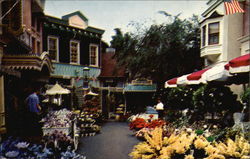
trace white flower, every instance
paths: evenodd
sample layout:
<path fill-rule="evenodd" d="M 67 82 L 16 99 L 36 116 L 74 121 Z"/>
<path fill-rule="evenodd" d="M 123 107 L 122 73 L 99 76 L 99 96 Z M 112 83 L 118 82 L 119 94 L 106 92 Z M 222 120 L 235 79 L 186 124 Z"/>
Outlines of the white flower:
<path fill-rule="evenodd" d="M 214 130 L 215 129 L 219 127 L 217 125 L 213 125 Z"/>
<path fill-rule="evenodd" d="M 186 131 L 188 132 L 192 132 L 192 129 L 191 128 L 187 128 Z"/>
<path fill-rule="evenodd" d="M 207 125 L 205 125 L 202 127 L 206 129 L 207 127 Z"/>

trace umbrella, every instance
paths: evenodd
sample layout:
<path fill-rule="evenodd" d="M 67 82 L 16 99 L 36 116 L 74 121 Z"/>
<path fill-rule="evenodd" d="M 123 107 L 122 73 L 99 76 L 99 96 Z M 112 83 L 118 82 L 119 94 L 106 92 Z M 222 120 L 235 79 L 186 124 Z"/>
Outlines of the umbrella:
<path fill-rule="evenodd" d="M 99 95 L 95 93 L 90 90 L 90 92 L 89 92 L 85 95 L 95 96 Z"/>
<path fill-rule="evenodd" d="M 55 95 L 60 94 L 58 95 L 63 94 L 69 94 L 70 92 L 70 90 L 63 88 L 57 83 L 53 86 L 53 87 L 48 90 L 46 90 L 46 94 L 49 95 Z"/>

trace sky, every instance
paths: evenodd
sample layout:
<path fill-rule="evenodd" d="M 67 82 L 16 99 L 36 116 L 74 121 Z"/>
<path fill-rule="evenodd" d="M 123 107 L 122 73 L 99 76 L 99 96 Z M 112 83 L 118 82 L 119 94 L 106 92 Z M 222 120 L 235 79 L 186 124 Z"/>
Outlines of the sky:
<path fill-rule="evenodd" d="M 191 17 L 193 14 L 200 15 L 207 8 L 206 4 L 207 0 L 185 0 L 181 1 L 159 0 L 152 1 L 146 0 L 131 0 L 127 1 L 119 0 L 113 0 L 109 1 L 105 0 L 96 0 L 92 1 L 84 0 L 46 0 L 45 7 L 45 14 L 60 18 L 64 15 L 77 11 L 79 11 L 88 18 L 88 25 L 94 27 L 99 28 L 105 30 L 105 32 L 102 39 L 106 42 L 109 43 L 113 35 L 115 35 L 114 28 L 120 28 L 123 33 L 130 32 L 135 30 L 133 26 L 129 25 L 133 22 L 149 26 L 152 24 L 160 24 L 166 22 L 167 18 L 163 15 L 158 13 L 158 11 L 164 11 L 170 14 L 175 15 L 181 13 L 180 17 L 182 19 Z"/>

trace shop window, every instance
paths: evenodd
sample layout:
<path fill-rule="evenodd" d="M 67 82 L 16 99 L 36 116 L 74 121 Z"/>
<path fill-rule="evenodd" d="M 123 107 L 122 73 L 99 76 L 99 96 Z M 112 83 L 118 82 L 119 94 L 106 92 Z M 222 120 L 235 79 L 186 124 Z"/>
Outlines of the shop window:
<path fill-rule="evenodd" d="M 75 41 L 71 41 L 70 44 L 70 62 L 72 63 L 79 64 L 79 42 Z"/>
<path fill-rule="evenodd" d="M 205 46 L 206 44 L 206 25 L 202 27 L 202 46 Z"/>
<path fill-rule="evenodd" d="M 59 60 L 58 49 L 58 38 L 54 37 L 48 37 L 48 50 L 50 58 L 50 59 L 58 62 L 59 61 L 58 58 Z"/>
<path fill-rule="evenodd" d="M 90 45 L 90 65 L 93 66 L 98 66 L 98 46 L 96 45 Z"/>
<path fill-rule="evenodd" d="M 219 44 L 219 22 L 215 22 L 217 23 L 210 23 L 208 27 L 209 41 L 208 39 L 209 45 L 218 44 Z"/>

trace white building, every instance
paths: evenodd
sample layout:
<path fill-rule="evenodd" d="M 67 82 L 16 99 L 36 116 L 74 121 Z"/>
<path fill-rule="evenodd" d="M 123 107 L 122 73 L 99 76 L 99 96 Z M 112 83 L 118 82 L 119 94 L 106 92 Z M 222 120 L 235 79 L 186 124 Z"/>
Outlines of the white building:
<path fill-rule="evenodd" d="M 227 15 L 226 14 L 224 5 L 223 0 L 209 0 L 207 4 L 208 6 L 207 10 L 202 13 L 203 19 L 201 22 L 201 55 L 204 59 L 205 65 L 206 66 L 222 62 L 226 62 L 236 57 L 249 53 L 249 1 L 240 2 L 241 7 L 245 10 L 245 13 L 238 13 Z"/>
<path fill-rule="evenodd" d="M 207 2 L 208 8 L 202 14 L 203 18 L 200 23 L 201 31 L 201 47 L 200 56 L 204 59 L 205 67 L 211 66 L 223 62 L 227 62 L 232 59 L 242 55 L 249 54 L 250 52 L 249 48 L 250 44 L 249 27 L 249 1 L 245 0 L 240 2 L 241 8 L 246 12 L 242 13 L 238 13 L 226 15 L 225 7 L 223 0 L 210 0 Z M 230 88 L 234 93 L 238 94 L 238 99 L 243 90 L 242 85 L 231 85 Z"/>

